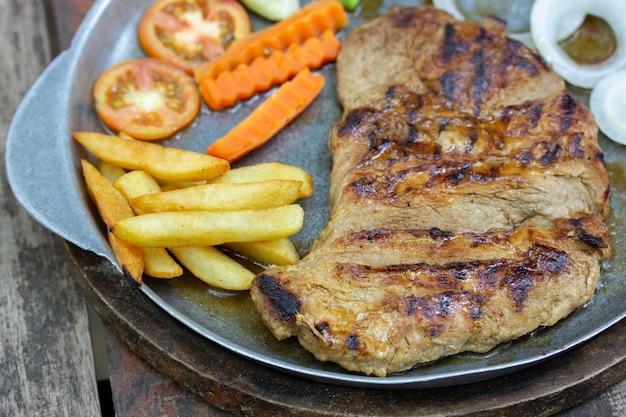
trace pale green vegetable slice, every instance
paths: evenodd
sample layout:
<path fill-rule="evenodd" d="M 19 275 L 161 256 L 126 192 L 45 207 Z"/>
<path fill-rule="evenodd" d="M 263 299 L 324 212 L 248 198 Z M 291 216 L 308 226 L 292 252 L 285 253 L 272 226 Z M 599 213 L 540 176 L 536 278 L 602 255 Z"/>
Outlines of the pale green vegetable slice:
<path fill-rule="evenodd" d="M 276 21 L 282 20 L 291 15 L 301 8 L 299 0 L 240 0 L 244 5 L 252 11 L 269 20 Z"/>

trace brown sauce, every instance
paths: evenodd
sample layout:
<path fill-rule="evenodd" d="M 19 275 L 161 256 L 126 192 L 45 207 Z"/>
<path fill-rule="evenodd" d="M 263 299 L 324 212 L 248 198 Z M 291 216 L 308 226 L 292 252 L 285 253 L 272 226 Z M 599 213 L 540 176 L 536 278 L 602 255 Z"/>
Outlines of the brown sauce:
<path fill-rule="evenodd" d="M 617 39 L 614 32 L 606 21 L 599 17 L 591 15 L 587 15 L 579 28 L 568 37 L 559 42 L 559 46 L 577 63 L 583 65 L 592 65 L 602 63 L 611 57 L 615 52 L 617 48 Z"/>

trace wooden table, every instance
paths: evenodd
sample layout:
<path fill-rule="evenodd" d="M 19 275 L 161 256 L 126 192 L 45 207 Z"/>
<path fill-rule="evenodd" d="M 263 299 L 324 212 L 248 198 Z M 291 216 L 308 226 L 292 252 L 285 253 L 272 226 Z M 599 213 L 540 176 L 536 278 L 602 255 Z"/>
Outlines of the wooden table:
<path fill-rule="evenodd" d="M 2 340 L 0 354 L 0 415 L 5 416 L 90 416 L 101 415 L 89 334 L 86 302 L 72 271 L 64 243 L 27 216 L 10 192 L 3 164 L 0 173 L 0 243 L 0 331 Z M 29 87 L 55 54 L 68 47 L 73 33 L 93 0 L 0 0 L 0 138 L 6 137 L 12 114 Z M 111 387 L 117 416 L 224 416 L 228 414 L 210 405 L 197 395 L 183 389 L 167 376 L 160 374 L 126 346 L 108 327 L 105 333 Z M 598 395 L 557 415 L 561 417 L 604 416 L 626 416 L 626 378 Z M 4 163 L 4 141 L 0 165 Z"/>

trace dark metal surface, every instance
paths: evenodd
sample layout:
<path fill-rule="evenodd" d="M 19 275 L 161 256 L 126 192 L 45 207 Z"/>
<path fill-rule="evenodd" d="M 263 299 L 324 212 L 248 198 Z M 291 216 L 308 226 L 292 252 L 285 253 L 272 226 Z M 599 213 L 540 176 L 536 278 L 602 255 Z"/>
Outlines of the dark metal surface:
<path fill-rule="evenodd" d="M 147 280 L 142 292 L 134 295 L 143 302 L 150 299 L 177 320 L 204 337 L 241 356 L 307 379 L 360 388 L 431 388 L 472 382 L 505 375 L 553 357 L 587 340 L 622 319 L 626 313 L 623 301 L 626 296 L 623 275 L 625 260 L 621 250 L 626 233 L 622 220 L 624 207 L 624 148 L 602 140 L 613 183 L 612 215 L 610 222 L 616 256 L 606 263 L 600 286 L 590 303 L 553 327 L 539 330 L 517 341 L 500 346 L 488 354 L 462 354 L 418 367 L 409 372 L 384 378 L 368 377 L 349 373 L 334 365 L 316 361 L 294 341 L 277 342 L 262 324 L 246 294 L 226 294 L 211 290 L 199 281 L 189 277 L 168 281 Z M 71 243 L 113 261 L 98 216 L 91 211 L 79 170 L 79 158 L 89 156 L 72 142 L 70 132 L 82 130 L 106 130 L 93 111 L 91 87 L 97 76 L 109 66 L 125 59 L 144 56 L 137 43 L 135 29 L 142 12 L 149 2 L 145 0 L 103 0 L 95 3 L 77 34 L 72 47 L 52 64 L 29 93 L 17 114 L 7 143 L 7 168 L 13 191 L 33 217 Z M 326 146 L 327 131 L 341 115 L 335 94 L 334 69 L 331 65 L 323 71 L 328 82 L 320 98 L 299 118 L 261 150 L 242 160 L 240 165 L 272 160 L 300 166 L 311 173 L 316 185 L 315 196 L 302 202 L 306 212 L 305 227 L 293 240 L 304 254 L 327 221 L 326 198 L 331 159 Z M 252 101 L 216 114 L 206 110 L 192 126 L 163 144 L 203 152 L 206 145 L 223 134 L 251 111 L 259 100 Z M 360 17 L 352 19 L 351 28 L 383 10 L 392 2 L 366 1 Z M 89 266 L 82 264 L 83 273 L 89 277 Z M 110 274 L 121 276 L 115 268 L 111 268 Z"/>

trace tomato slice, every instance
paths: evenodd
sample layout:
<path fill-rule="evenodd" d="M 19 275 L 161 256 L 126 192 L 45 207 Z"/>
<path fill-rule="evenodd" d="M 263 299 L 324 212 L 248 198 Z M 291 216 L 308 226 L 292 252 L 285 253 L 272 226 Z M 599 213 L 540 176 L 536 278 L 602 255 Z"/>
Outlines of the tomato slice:
<path fill-rule="evenodd" d="M 169 137 L 192 122 L 198 113 L 200 105 L 199 93 L 193 79 L 183 71 L 164 61 L 151 58 L 124 61 L 104 71 L 97 80 L 93 90 L 96 111 L 107 126 L 116 131 L 123 131 L 138 139 L 155 140 Z"/>
<path fill-rule="evenodd" d="M 234 40 L 241 38 L 249 34 L 251 30 L 249 17 L 244 7 L 237 0 L 158 0 L 146 10 L 139 24 L 138 33 L 139 42 L 145 53 L 150 56 L 166 60 L 170 62 L 191 74 L 196 67 L 219 58 Z"/>

